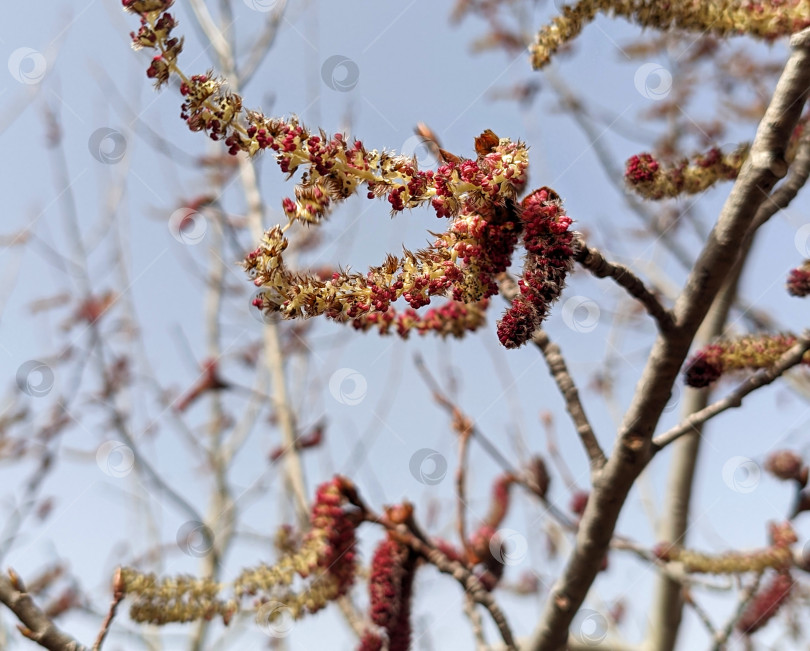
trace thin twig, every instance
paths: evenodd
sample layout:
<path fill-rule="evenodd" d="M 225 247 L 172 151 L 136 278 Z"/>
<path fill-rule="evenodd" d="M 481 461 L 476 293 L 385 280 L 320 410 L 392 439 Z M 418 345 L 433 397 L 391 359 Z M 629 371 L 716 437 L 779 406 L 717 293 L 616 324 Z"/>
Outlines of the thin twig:
<path fill-rule="evenodd" d="M 532 335 L 532 341 L 542 352 L 553 377 L 564 399 L 567 410 L 573 421 L 590 461 L 592 471 L 599 470 L 606 462 L 606 458 L 600 446 L 580 400 L 578 391 L 568 369 L 559 347 L 551 342 L 544 330 L 539 329 Z M 519 290 L 513 278 L 507 274 L 502 274 L 498 281 L 501 295 L 511 303 L 518 294 Z"/>
<path fill-rule="evenodd" d="M 121 569 L 118 568 L 113 582 L 114 590 L 113 598 L 108 612 L 103 622 L 91 651 L 100 651 L 102 645 L 105 639 L 116 613 L 118 606 L 125 596 L 125 592 L 122 585 L 121 578 Z"/>
<path fill-rule="evenodd" d="M 540 350 L 545 358 L 550 371 L 565 401 L 566 408 L 572 419 L 590 462 L 592 470 L 600 469 L 606 462 L 606 457 L 594 433 L 580 400 L 577 388 L 569 372 L 559 347 L 550 340 L 546 332 L 538 329 L 532 336 L 532 341 Z"/>
<path fill-rule="evenodd" d="M 749 604 L 756 594 L 758 590 L 764 573 L 759 571 L 756 575 L 751 585 L 742 591 L 735 613 L 728 620 L 722 631 L 717 632 L 715 645 L 712 651 L 721 651 L 733 632 L 734 627 L 741 617 Z"/>
<path fill-rule="evenodd" d="M 414 359 L 415 365 L 433 394 L 435 400 L 453 416 L 461 411 L 458 407 L 441 389 L 427 368 L 421 355 L 415 354 Z M 520 476 L 518 472 L 510 461 L 509 461 L 474 423 L 470 420 L 471 428 L 471 434 L 487 453 L 500 465 L 503 470 L 516 476 Z"/>
<path fill-rule="evenodd" d="M 555 651 L 565 645 L 570 625 L 595 579 L 615 529 L 619 514 L 636 479 L 652 457 L 652 436 L 670 395 L 671 389 L 697 330 L 738 258 L 740 240 L 753 224 L 758 210 L 776 183 L 788 173 L 784 154 L 810 92 L 810 28 L 791 36 L 791 52 L 753 142 L 750 157 L 745 161 L 736 181 L 673 309 L 677 326 L 674 333 L 660 333 L 653 346 L 638 386 L 643 387 L 633 398 L 618 434 L 614 454 L 600 471 L 581 521 L 575 548 L 553 590 L 527 648 L 532 651 Z"/>
<path fill-rule="evenodd" d="M 704 625 L 713 640 L 717 638 L 717 631 L 708 614 L 694 599 L 691 593 L 688 589 L 684 589 L 684 602 L 690 606 Z"/>
<path fill-rule="evenodd" d="M 598 278 L 611 277 L 633 297 L 641 303 L 647 311 L 657 322 L 660 330 L 666 332 L 671 330 L 674 325 L 672 313 L 661 304 L 657 296 L 647 288 L 643 281 L 624 265 L 608 261 L 598 249 L 587 246 L 583 239 L 578 236 L 575 240 L 576 251 L 574 259 Z"/>
<path fill-rule="evenodd" d="M 466 495 L 466 469 L 468 457 L 469 443 L 472 433 L 472 429 L 460 413 L 453 417 L 455 421 L 463 424 L 459 432 L 458 466 L 456 470 L 457 514 L 457 530 L 460 542 L 469 556 L 470 549 L 466 533 L 466 508 L 467 504 Z"/>
<path fill-rule="evenodd" d="M 396 534 L 398 539 L 423 557 L 441 572 L 452 576 L 464 587 L 466 594 L 477 603 L 485 607 L 495 623 L 508 650 L 517 651 L 515 640 L 503 611 L 475 574 L 460 561 L 450 559 L 445 553 L 438 549 L 420 529 L 413 518 L 411 504 L 403 503 L 403 509 L 411 512 L 405 523 L 394 522 L 386 515 L 378 515 L 368 507 L 359 496 L 355 495 L 353 500 L 363 513 L 366 521 L 380 524 Z"/>
<path fill-rule="evenodd" d="M 90 649 L 56 627 L 52 620 L 37 606 L 31 597 L 26 591 L 22 582 L 13 570 L 9 570 L 9 578 L 0 574 L 0 601 L 4 604 L 15 614 L 22 624 L 18 627 L 23 635 L 50 651 L 90 651 Z"/>
<path fill-rule="evenodd" d="M 667 445 L 681 436 L 691 431 L 696 431 L 697 426 L 727 410 L 741 406 L 743 398 L 755 390 L 772 382 L 789 369 L 801 363 L 806 353 L 810 348 L 810 332 L 800 337 L 795 345 L 782 355 L 774 366 L 761 370 L 743 382 L 733 391 L 725 397 L 690 415 L 684 422 L 653 439 L 653 446 L 654 452 L 658 452 Z"/>
<path fill-rule="evenodd" d="M 474 638 L 476 642 L 476 651 L 487 651 L 488 647 L 484 633 L 483 626 L 483 622 L 480 614 L 476 609 L 476 604 L 469 595 L 465 594 L 464 603 L 464 607 L 465 613 L 470 621 L 471 626 Z"/>
<path fill-rule="evenodd" d="M 253 75 L 260 65 L 271 48 L 275 40 L 278 33 L 278 28 L 285 12 L 287 0 L 277 0 L 271 13 L 269 14 L 261 33 L 249 51 L 246 60 L 240 67 L 240 77 L 243 85 L 248 84 Z"/>

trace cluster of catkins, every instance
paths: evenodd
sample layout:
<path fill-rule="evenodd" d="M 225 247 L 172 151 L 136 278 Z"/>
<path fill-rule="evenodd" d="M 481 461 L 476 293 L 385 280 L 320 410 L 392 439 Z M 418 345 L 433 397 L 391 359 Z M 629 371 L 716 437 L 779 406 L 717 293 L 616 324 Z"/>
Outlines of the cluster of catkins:
<path fill-rule="evenodd" d="M 797 336 L 786 334 L 779 335 L 761 334 L 747 336 L 736 339 L 715 342 L 704 347 L 686 362 L 685 373 L 685 381 L 690 387 L 700 388 L 709 386 L 727 372 L 743 370 L 755 370 L 768 368 L 776 364 L 780 357 L 798 342 Z M 810 350 L 802 359 L 803 364 L 810 364 Z"/>
<path fill-rule="evenodd" d="M 221 616 L 226 624 L 240 608 L 243 598 L 253 597 L 260 616 L 265 613 L 267 618 L 261 625 L 271 625 L 273 618 L 287 613 L 296 618 L 316 612 L 347 592 L 354 582 L 356 574 L 356 529 L 363 517 L 353 505 L 356 495 L 353 484 L 346 478 L 338 476 L 317 488 L 310 516 L 311 527 L 299 545 L 289 545 L 275 565 L 264 565 L 244 570 L 233 583 L 234 595 L 229 601 L 219 598 L 224 586 L 209 579 L 195 579 L 183 576 L 159 578 L 151 573 L 143 573 L 132 568 L 122 568 L 117 578 L 121 592 L 132 599 L 130 615 L 134 621 L 161 625 L 176 622 L 188 622 Z M 303 589 L 292 590 L 295 579 L 305 581 Z M 270 610 L 261 608 L 269 599 L 279 607 Z"/>
<path fill-rule="evenodd" d="M 532 62 L 535 68 L 541 68 L 548 64 L 552 56 L 560 47 L 576 38 L 587 24 L 593 21 L 598 13 L 623 17 L 643 27 L 651 27 L 662 31 L 681 30 L 700 34 L 727 35 L 747 34 L 768 41 L 797 32 L 810 25 L 810 4 L 805 0 L 771 1 L 761 2 L 733 0 L 692 0 L 688 2 L 660 2 L 653 0 L 579 0 L 562 7 L 561 14 L 539 31 L 531 48 Z"/>
<path fill-rule="evenodd" d="M 254 299 L 255 308 L 287 318 L 305 318 L 320 315 L 364 329 L 406 336 L 411 332 L 459 336 L 482 325 L 489 298 L 498 292 L 497 277 L 509 268 L 520 239 L 527 253 L 519 297 L 497 327 L 500 341 L 509 348 L 526 343 L 560 293 L 572 259 L 570 220 L 564 213 L 559 196 L 544 187 L 518 202 L 517 195 L 525 189 L 528 163 L 527 146 L 485 131 L 475 141 L 476 158 L 466 159 L 443 152 L 443 163 L 435 170 L 418 170 L 415 158 L 367 149 L 359 139 L 349 143 L 342 134 L 312 133 L 295 118 L 270 118 L 242 107 L 242 97 L 227 90 L 226 82 L 210 73 L 186 77 L 176 64 L 184 42 L 172 34 L 177 22 L 167 11 L 172 1 L 136 0 L 123 3 L 126 9 L 141 16 L 141 28 L 132 34 L 133 46 L 157 50 L 147 73 L 160 87 L 176 74 L 184 100 L 180 114 L 191 130 L 205 132 L 211 139 L 224 142 L 231 154 L 271 151 L 282 171 L 291 175 L 300 170 L 302 175 L 294 196 L 281 202 L 288 224 L 268 229 L 258 247 L 245 258 L 244 266 L 260 291 Z M 319 224 L 338 203 L 362 189 L 369 198 L 386 198 L 393 214 L 427 204 L 450 224 L 428 248 L 398 256 L 388 255 L 382 264 L 363 274 L 340 271 L 327 278 L 290 271 L 284 264 L 283 253 L 289 243 L 284 233 L 294 223 Z M 434 296 L 448 299 L 443 305 L 421 314 L 415 311 L 430 304 Z M 398 312 L 393 304 L 401 299 L 409 306 Z"/>

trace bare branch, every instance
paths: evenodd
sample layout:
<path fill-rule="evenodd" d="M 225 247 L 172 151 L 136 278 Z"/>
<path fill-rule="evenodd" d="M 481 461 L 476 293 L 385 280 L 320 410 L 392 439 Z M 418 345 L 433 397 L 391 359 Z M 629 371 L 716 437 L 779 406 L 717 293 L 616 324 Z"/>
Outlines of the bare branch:
<path fill-rule="evenodd" d="M 595 470 L 604 466 L 606 459 L 588 419 L 580 400 L 578 391 L 558 346 L 550 341 L 547 334 L 542 330 L 536 330 L 532 337 L 532 341 L 540 350 L 544 356 L 553 377 L 565 401 L 566 407 L 573 421 L 591 463 L 591 469 Z M 510 303 L 518 295 L 518 288 L 513 278 L 505 274 L 499 280 L 501 294 Z"/>
<path fill-rule="evenodd" d="M 574 259 L 598 278 L 611 277 L 633 297 L 641 303 L 652 317 L 657 321 L 659 329 L 663 332 L 668 332 L 672 330 L 674 322 L 672 313 L 661 304 L 659 300 L 630 269 L 622 264 L 609 262 L 598 249 L 587 246 L 580 236 L 575 239 L 576 252 Z"/>
<path fill-rule="evenodd" d="M 399 539 L 437 568 L 441 572 L 450 575 L 464 587 L 466 593 L 472 600 L 486 608 L 498 628 L 508 651 L 517 651 L 516 643 L 504 613 L 491 594 L 483 585 L 477 576 L 461 562 L 450 558 L 433 544 L 417 525 L 411 513 L 405 524 L 392 521 L 387 515 L 376 515 L 358 496 L 356 505 L 364 512 L 366 521 L 377 523 L 396 533 Z M 403 506 L 406 510 L 412 508 L 406 502 Z"/>
<path fill-rule="evenodd" d="M 10 569 L 8 577 L 0 575 L 0 601 L 4 604 L 15 614 L 22 624 L 19 628 L 23 635 L 50 651 L 90 651 L 90 649 L 59 629 L 55 625 L 35 603 L 25 589 L 20 578 Z"/>
<path fill-rule="evenodd" d="M 123 585 L 121 579 L 121 570 L 119 566 L 116 572 L 113 583 L 113 598 L 108 613 L 103 622 L 95 642 L 91 651 L 100 651 L 102 645 L 108 632 L 113 619 L 114 619 L 118 606 L 125 596 Z"/>
<path fill-rule="evenodd" d="M 717 632 L 715 643 L 712 651 L 721 651 L 730 637 L 737 622 L 741 618 L 747 607 L 758 591 L 764 572 L 758 572 L 755 577 L 754 580 L 749 587 L 744 589 L 741 594 L 734 614 L 728 620 L 722 631 Z"/>
<path fill-rule="evenodd" d="M 787 174 L 784 154 L 810 90 L 810 29 L 806 29 L 791 38 L 792 51 L 752 145 L 751 154 L 744 165 L 736 182 L 674 308 L 676 324 L 674 332 L 659 334 L 638 385 L 642 390 L 637 391 L 620 429 L 615 452 L 598 474 L 580 526 L 574 551 L 562 575 L 555 585 L 540 622 L 528 646 L 532 651 L 556 651 L 565 646 L 568 628 L 595 578 L 631 486 L 652 456 L 652 435 L 669 397 L 672 385 L 687 354 L 694 335 L 738 257 L 740 241 L 753 224 L 758 209 L 778 180 Z"/>

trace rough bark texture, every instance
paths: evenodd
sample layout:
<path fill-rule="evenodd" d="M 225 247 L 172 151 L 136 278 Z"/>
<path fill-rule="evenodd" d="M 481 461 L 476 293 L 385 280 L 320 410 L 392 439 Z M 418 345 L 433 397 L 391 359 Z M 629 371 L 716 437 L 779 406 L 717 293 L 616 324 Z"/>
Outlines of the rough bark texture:
<path fill-rule="evenodd" d="M 570 624 L 594 580 L 615 528 L 618 516 L 633 483 L 648 462 L 652 452 L 651 439 L 679 370 L 700 325 L 738 257 L 740 243 L 754 222 L 757 211 L 774 186 L 788 172 L 784 156 L 790 136 L 798 121 L 810 87 L 810 29 L 796 34 L 791 40 L 792 51 L 765 115 L 758 128 L 749 157 L 743 167 L 737 180 L 674 308 L 675 326 L 673 330 L 659 336 L 654 344 L 635 396 L 623 420 L 613 454 L 606 465 L 595 475 L 592 492 L 581 522 L 574 551 L 562 575 L 554 587 L 540 621 L 527 646 L 532 651 L 555 651 L 565 648 Z"/>

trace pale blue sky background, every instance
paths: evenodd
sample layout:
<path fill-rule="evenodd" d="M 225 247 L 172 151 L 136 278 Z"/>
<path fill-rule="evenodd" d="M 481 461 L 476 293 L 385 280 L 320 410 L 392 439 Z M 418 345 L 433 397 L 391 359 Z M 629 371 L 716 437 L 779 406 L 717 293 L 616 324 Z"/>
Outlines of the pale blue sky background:
<path fill-rule="evenodd" d="M 190 157 L 218 151 L 178 120 L 180 97 L 171 87 L 156 95 L 144 74 L 149 54 L 130 50 L 128 34 L 138 23 L 111 0 L 12 3 L 0 28 L 0 60 L 12 62 L 0 75 L 0 140 L 5 162 L 0 180 L 3 203 L 2 236 L 30 227 L 37 240 L 0 252 L 0 373 L 4 411 L 16 390 L 15 373 L 24 362 L 48 357 L 71 343 L 82 351 L 88 344 L 86 333 L 60 330 L 67 308 L 30 316 L 31 300 L 79 290 L 76 278 L 47 251 L 68 253 L 60 208 L 64 185 L 54 178 L 43 119 L 45 105 L 60 113 L 71 183 L 87 248 L 94 292 L 118 287 L 117 264 L 106 252 L 114 231 L 103 230 L 107 188 L 125 174 L 125 195 L 115 217 L 130 246 L 127 266 L 149 364 L 137 357 L 136 374 L 155 373 L 163 386 L 182 389 L 197 377 L 192 358 L 203 358 L 202 299 L 207 239 L 192 247 L 173 239 L 167 224 L 179 201 L 205 191 L 204 177 L 187 164 Z M 530 187 L 550 185 L 561 194 L 576 225 L 613 258 L 680 284 L 684 277 L 662 245 L 633 235 L 639 225 L 595 161 L 589 141 L 561 112 L 541 74 L 532 72 L 524 53 L 511 60 L 501 53 L 471 55 L 469 45 L 484 29 L 475 19 L 450 27 L 450 3 L 406 3 L 291 3 L 274 49 L 243 93 L 246 106 L 280 115 L 299 114 L 309 126 L 332 132 L 347 129 L 371 148 L 408 149 L 416 122 L 429 123 L 450 152 L 472 156 L 474 137 L 486 128 L 531 145 Z M 325 450 L 305 456 L 309 489 L 335 472 L 350 472 L 375 508 L 408 497 L 431 532 L 453 539 L 455 438 L 414 368 L 412 354 L 419 352 L 446 387 L 448 368 L 457 375 L 459 403 L 505 454 L 527 456 L 515 443 L 521 439 L 532 453 L 548 454 L 538 412 L 553 411 L 562 452 L 582 488 L 588 488 L 585 458 L 541 357 L 535 350 L 504 351 L 496 341 L 494 323 L 504 306 L 495 305 L 487 327 L 463 342 L 414 337 L 406 342 L 317 322 L 313 332 L 311 364 L 292 373 L 315 385 L 292 383 L 304 428 L 326 414 L 330 420 Z M 138 476 L 110 477 L 93 461 L 100 444 L 114 438 L 103 411 L 81 403 L 84 425 L 66 430 L 57 466 L 42 493 L 56 498 L 56 511 L 44 525 L 28 525 L 7 562 L 25 578 L 46 562 L 62 557 L 105 609 L 112 568 L 145 551 L 149 538 L 140 527 L 135 498 Z M 810 406 L 787 389 L 768 388 L 750 399 L 749 409 L 723 415 L 709 429 L 697 479 L 690 544 L 703 549 L 762 546 L 766 541 L 765 521 L 781 518 L 789 506 L 790 490 L 763 474 L 748 493 L 730 489 L 722 471 L 740 455 L 761 463 L 770 450 L 788 446 L 806 451 Z M 615 404 L 626 407 L 652 341 L 652 326 L 642 319 L 625 332 L 610 327 L 623 297 L 609 281 L 600 281 L 576 273 L 546 328 L 568 358 L 602 445 L 609 449 L 615 427 L 609 407 L 588 384 L 604 358 L 620 382 Z M 646 148 L 637 116 L 656 102 L 637 89 L 636 73 L 644 62 L 672 66 L 665 58 L 629 61 L 619 47 L 639 34 L 625 22 L 599 18 L 576 43 L 575 55 L 560 60 L 555 71 L 586 97 L 615 115 L 635 142 L 595 126 L 618 164 Z M 356 199 L 335 213 L 324 227 L 326 244 L 313 264 L 344 264 L 360 269 L 405 246 L 419 248 L 438 223 L 430 210 L 389 218 L 387 203 Z M 807 198 L 803 195 L 764 230 L 744 294 L 793 330 L 806 326 L 806 305 L 782 291 L 786 272 L 799 264 L 810 233 Z M 470 649 L 472 642 L 456 583 L 427 569 L 417 576 L 414 649 Z M 618 597 L 628 596 L 630 609 L 620 634 L 635 642 L 644 634 L 653 574 L 647 566 L 614 551 L 586 606 L 601 613 Z M 204 512 L 206 479 L 164 417 L 155 436 L 143 438 L 142 453 Z M 526 558 L 507 569 L 507 581 L 533 570 L 546 583 L 560 572 L 561 559 L 548 559 L 541 508 L 519 495 L 505 526 L 528 543 Z M 623 513 L 618 531 L 649 545 L 655 541 L 649 514 L 659 510 L 669 455 L 657 456 Z M 344 622 L 331 610 L 297 624 L 287 639 L 290 649 L 353 647 Z M 250 287 L 235 265 L 228 282 L 243 289 L 223 321 L 224 345 L 238 347 L 258 338 L 261 325 L 247 313 Z M 276 430 L 255 431 L 231 478 L 245 487 L 266 467 L 266 452 L 280 442 Z M 185 1 L 174 9 L 187 42 L 180 66 L 191 75 L 213 66 Z M 474 443 L 470 471 L 471 525 L 485 514 L 489 485 L 497 469 Z M 244 513 L 253 530 L 266 535 L 292 515 L 279 502 L 276 481 L 270 493 Z M 261 159 L 260 177 L 270 225 L 279 219 L 280 200 L 293 192 L 270 157 Z M 424 447 L 436 450 L 449 463 L 446 477 L 432 487 L 419 483 L 409 470 L 409 460 Z M 530 631 L 545 597 L 515 597 L 500 590 L 498 595 L 518 635 Z M 368 389 L 359 405 L 340 404 L 329 391 L 329 377 L 344 367 L 361 373 Z M 107 127 L 123 133 L 126 157 L 118 164 L 104 165 L 91 156 L 89 143 L 98 129 Z M 330 88 L 321 76 L 323 63 L 338 54 L 357 64 L 358 83 L 346 93 Z M 491 101 L 489 91 L 533 77 L 544 87 L 533 105 Z M 570 328 L 561 317 L 566 299 L 584 297 L 598 307 L 596 328 Z M 265 547 L 240 542 L 227 560 L 225 577 L 270 556 Z M 74 387 L 75 377 L 56 373 L 53 391 L 29 403 L 36 420 L 43 423 L 55 398 Z M 250 42 L 265 14 L 234 0 L 235 32 Z M 151 490 L 162 511 L 162 537 L 170 544 L 186 518 Z M 680 649 L 703 648 L 707 636 L 688 610 Z M 60 623 L 87 643 L 93 639 L 98 622 L 73 614 Z M 11 508 L 11 488 L 31 471 L 5 463 L 2 509 Z M 184 154 L 161 156 L 144 137 L 144 124 L 170 141 Z M 128 405 L 143 428 L 161 414 L 152 398 Z M 718 210 L 730 186 L 722 185 L 700 200 L 704 222 Z M 171 555 L 164 570 L 195 572 L 197 559 Z M 554 470 L 551 499 L 566 508 L 570 495 Z M 263 649 L 268 638 L 252 630 L 240 640 L 239 649 Z M 47 73 L 39 80 L 36 54 L 21 63 L 20 48 L 31 48 L 47 59 Z M 701 596 L 721 622 L 734 603 Z M 225 357 L 222 373 L 231 380 L 246 377 L 237 360 Z M 551 3 L 538 2 L 531 20 L 537 28 L 554 12 Z M 169 627 L 165 649 L 181 649 L 185 628 Z M 243 205 L 236 186 L 223 198 L 228 211 L 239 215 Z M 208 413 L 198 405 L 187 414 L 190 425 L 200 427 Z M 349 460 L 356 445 L 367 448 L 366 462 L 358 468 Z M 685 227 L 678 238 L 693 252 L 700 241 Z M 659 429 L 676 423 L 678 394 Z M 229 394 L 225 404 L 238 415 L 245 398 Z M 131 648 L 125 637 L 111 637 L 108 649 Z M 810 516 L 799 517 L 798 530 L 810 535 Z M 769 56 L 781 62 L 785 44 L 776 44 Z M 739 129 L 739 139 L 751 139 L 751 129 Z M 369 542 L 381 533 L 365 530 Z"/>

